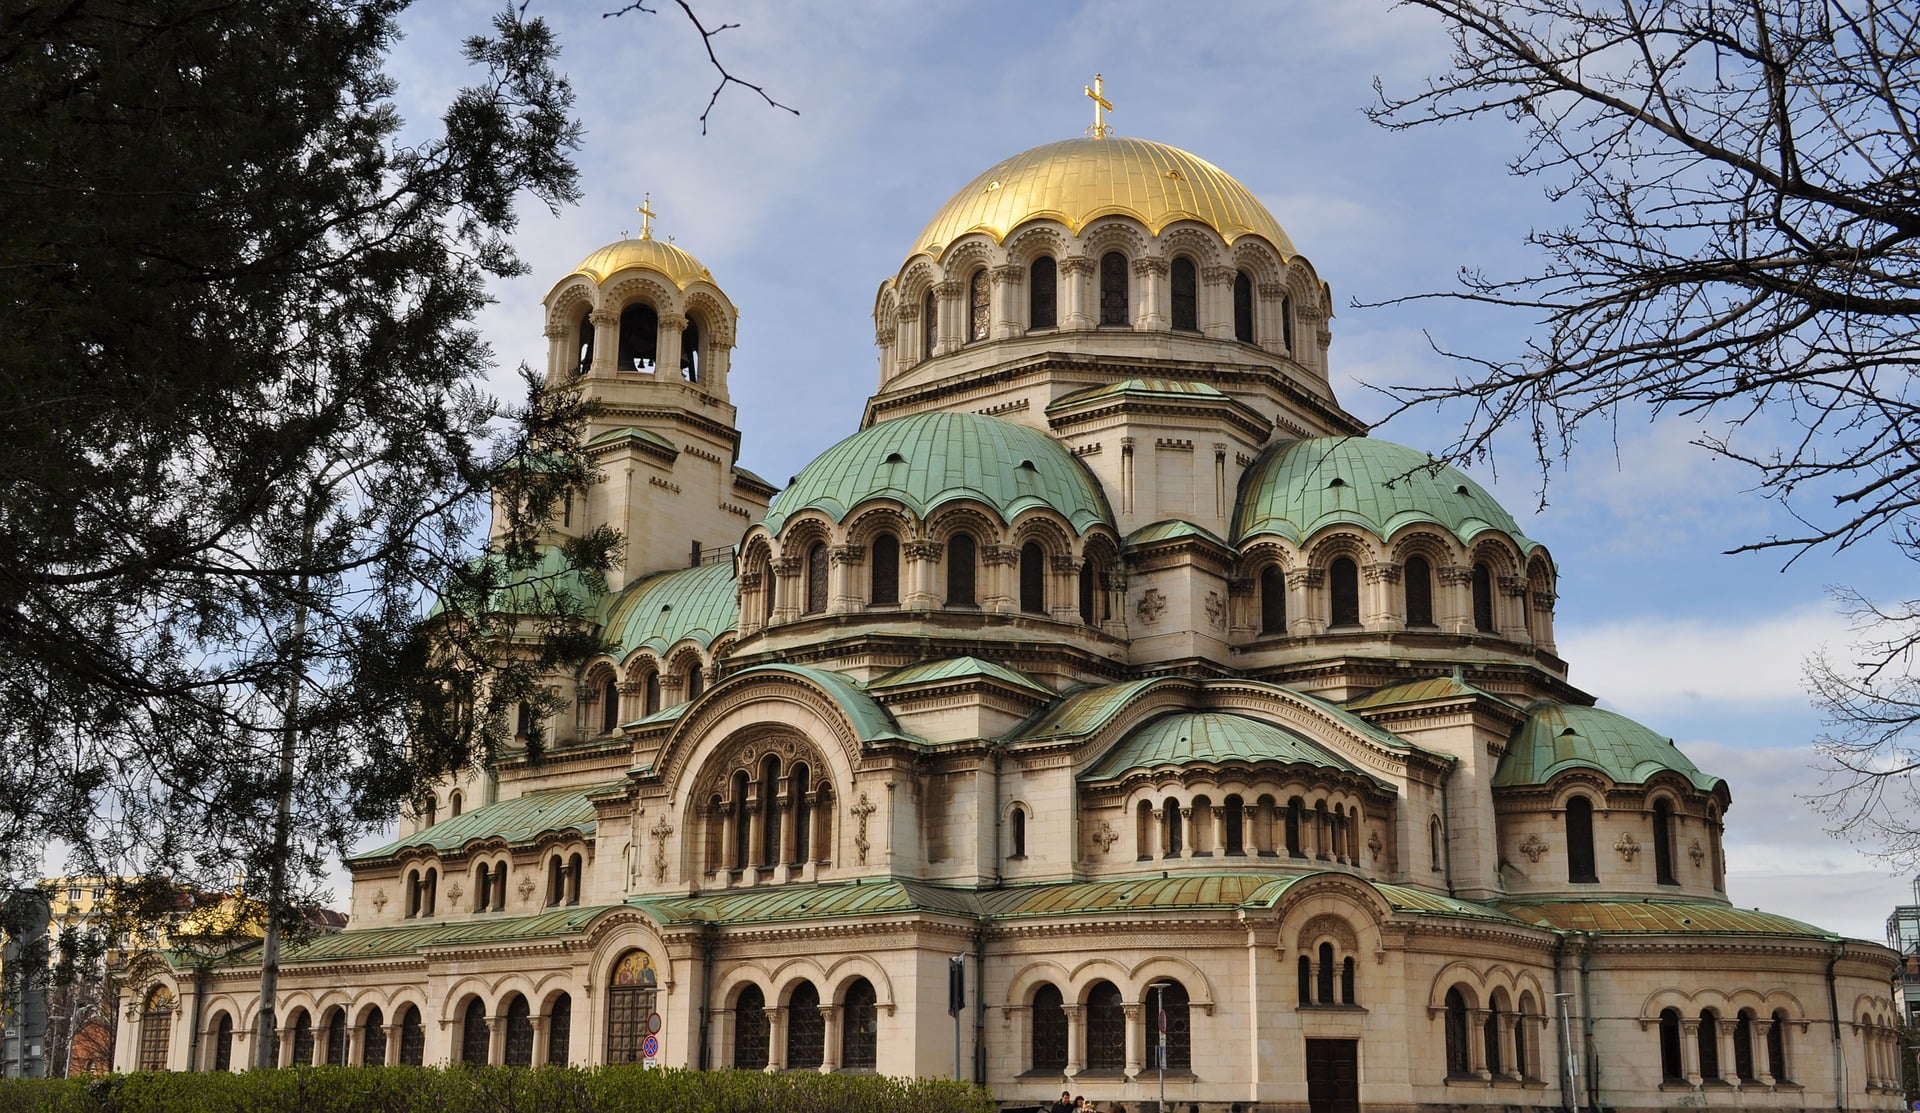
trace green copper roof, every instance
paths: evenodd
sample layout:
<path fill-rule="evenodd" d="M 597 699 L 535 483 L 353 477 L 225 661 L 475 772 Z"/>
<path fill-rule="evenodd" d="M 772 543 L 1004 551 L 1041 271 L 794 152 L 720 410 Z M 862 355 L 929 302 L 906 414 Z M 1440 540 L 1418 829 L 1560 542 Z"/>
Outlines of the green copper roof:
<path fill-rule="evenodd" d="M 982 891 L 979 899 L 984 911 L 996 919 L 1084 914 L 1123 913 L 1197 909 L 1236 909 L 1270 886 L 1284 888 L 1299 878 L 1247 873 L 1180 873 L 1171 876 L 1045 884 Z"/>
<path fill-rule="evenodd" d="M 944 504 L 961 499 L 981 501 L 1007 520 L 1032 507 L 1050 507 L 1066 517 L 1077 531 L 1112 521 L 1103 493 L 1087 469 L 1061 444 L 1040 431 L 995 418 L 963 413 L 926 413 L 884 421 L 848 437 L 808 464 L 779 497 L 763 521 L 768 530 L 777 534 L 789 516 L 803 509 L 819 509 L 838 522 L 867 499 L 896 499 L 922 518 Z"/>
<path fill-rule="evenodd" d="M 1583 768 L 1600 772 L 1619 784 L 1642 784 L 1664 770 L 1679 773 L 1701 791 L 1712 792 L 1724 782 L 1701 772 L 1672 741 L 1621 715 L 1592 707 L 1545 701 L 1529 706 L 1527 719 L 1513 736 L 1492 781 L 1493 787 L 1544 785 L 1565 770 Z"/>
<path fill-rule="evenodd" d="M 603 630 L 621 660 L 643 647 L 661 653 L 681 641 L 689 638 L 704 649 L 720 636 L 737 628 L 736 584 L 733 561 L 725 560 L 649 576 L 626 586 L 610 604 Z"/>
<path fill-rule="evenodd" d="M 1360 770 L 1289 729 L 1242 715 L 1222 712 L 1178 712 L 1162 715 L 1133 730 L 1079 778 L 1087 781 L 1109 780 L 1134 770 L 1195 764 L 1265 764 L 1306 765 L 1358 774 Z"/>
<path fill-rule="evenodd" d="M 1005 665 L 971 656 L 961 656 L 908 666 L 871 683 L 868 689 L 876 691 L 936 682 L 980 677 L 997 679 L 1008 684 L 1050 696 L 1055 694 L 1043 685 L 1022 673 Z"/>
<path fill-rule="evenodd" d="M 1508 921 L 1512 917 L 1497 907 L 1460 900 L 1420 889 L 1396 885 L 1373 883 L 1374 887 L 1397 912 Z"/>
<path fill-rule="evenodd" d="M 1776 914 L 1711 903 L 1656 900 L 1615 901 L 1579 901 L 1501 902 L 1497 907 L 1520 921 L 1556 929 L 1621 934 L 1724 934 L 1790 936 L 1835 939 L 1837 934 Z"/>
<path fill-rule="evenodd" d="M 594 918 L 616 906 L 581 907 L 573 906 L 520 917 L 460 914 L 445 920 L 424 920 L 391 927 L 352 928 L 289 945 L 281 954 L 282 963 L 318 962 L 410 955 L 429 947 L 534 940 L 580 933 Z M 252 948 L 235 956 L 243 962 L 256 957 Z"/>
<path fill-rule="evenodd" d="M 1214 401 L 1230 401 L 1229 396 L 1208 384 L 1153 378 L 1134 378 L 1111 384 L 1088 388 L 1070 393 L 1055 400 L 1046 407 L 1048 414 L 1110 398 L 1127 396 L 1188 401 L 1199 399 Z"/>
<path fill-rule="evenodd" d="M 1357 711 L 1455 698 L 1482 698 L 1508 706 L 1507 701 L 1470 684 L 1456 674 L 1451 676 L 1434 677 L 1378 688 L 1345 704 L 1348 710 Z"/>
<path fill-rule="evenodd" d="M 1281 443 L 1267 449 L 1242 478 L 1233 529 L 1235 543 L 1267 533 L 1300 543 L 1331 524 L 1355 524 L 1385 539 L 1406 525 L 1422 521 L 1443 527 L 1464 543 L 1490 528 L 1507 534 L 1526 552 L 1537 546 L 1523 536 L 1513 518 L 1476 482 L 1451 465 L 1436 468 L 1427 453 L 1364 436 L 1314 438 Z"/>
<path fill-rule="evenodd" d="M 1149 678 L 1140 680 L 1077 689 L 1058 702 L 1042 716 L 1015 735 L 1017 741 L 1055 737 L 1080 737 L 1096 731 L 1138 694 L 1164 678 Z"/>
<path fill-rule="evenodd" d="M 1209 531 L 1193 523 L 1177 520 L 1163 520 L 1140 528 L 1125 538 L 1125 545 L 1130 548 L 1149 543 L 1191 537 L 1204 539 L 1224 549 L 1230 549 L 1226 542 Z"/>
<path fill-rule="evenodd" d="M 572 830 L 590 838 L 595 833 L 595 812 L 588 799 L 591 788 L 538 792 L 477 807 L 375 849 L 351 856 L 351 860 L 387 858 L 408 847 L 425 847 L 444 852 L 459 850 L 470 843 L 498 838 L 514 846 L 531 843 L 546 832 Z"/>
<path fill-rule="evenodd" d="M 804 885 L 669 897 L 637 897 L 629 901 L 663 924 L 706 921 L 723 924 L 745 924 L 880 915 L 889 913 L 927 911 L 972 915 L 972 906 L 968 892 L 888 879 L 871 882 Z"/>
<path fill-rule="evenodd" d="M 809 680 L 826 691 L 847 715 L 861 741 L 896 739 L 917 742 L 925 741 L 917 736 L 900 732 L 887 712 L 879 706 L 860 684 L 845 675 L 833 671 L 782 663 L 770 663 L 750 667 L 728 676 L 726 682 L 730 685 L 745 677 L 785 674 Z"/>

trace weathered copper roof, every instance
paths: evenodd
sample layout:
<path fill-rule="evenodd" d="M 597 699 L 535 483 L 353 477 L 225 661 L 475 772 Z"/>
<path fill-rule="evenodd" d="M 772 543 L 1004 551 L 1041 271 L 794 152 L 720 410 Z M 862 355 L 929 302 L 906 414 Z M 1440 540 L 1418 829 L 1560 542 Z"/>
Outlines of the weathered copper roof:
<path fill-rule="evenodd" d="M 969 655 L 931 661 L 905 667 L 869 684 L 868 689 L 877 691 L 948 680 L 988 677 L 1050 696 L 1054 693 L 1039 682 L 1010 667 Z"/>
<path fill-rule="evenodd" d="M 603 628 L 606 638 L 615 646 L 614 655 L 622 660 L 643 647 L 659 653 L 688 638 L 704 649 L 722 635 L 737 629 L 737 604 L 734 566 L 732 560 L 722 560 L 648 576 L 625 587 L 609 604 Z"/>
<path fill-rule="evenodd" d="M 1658 900 L 1574 901 L 1500 902 L 1497 908 L 1523 922 L 1556 929 L 1615 934 L 1712 934 L 1794 936 L 1829 940 L 1839 938 L 1836 934 L 1784 916 L 1715 903 Z"/>
<path fill-rule="evenodd" d="M 429 848 L 443 852 L 461 849 L 469 844 L 498 838 L 513 846 L 529 844 L 545 833 L 571 830 L 591 839 L 595 832 L 595 810 L 587 797 L 597 787 L 537 792 L 477 807 L 379 847 L 350 857 L 355 861 L 390 857 L 409 847 Z"/>
<path fill-rule="evenodd" d="M 1221 712 L 1176 712 L 1163 715 L 1133 729 L 1079 778 L 1091 781 L 1115 778 L 1133 770 L 1192 765 L 1257 764 L 1305 765 L 1362 775 L 1356 767 L 1293 730 L 1240 714 Z"/>
<path fill-rule="evenodd" d="M 1578 768 L 1597 770 L 1619 784 L 1642 784 L 1660 772 L 1677 772 L 1702 792 L 1711 792 L 1725 783 L 1700 771 L 1673 741 L 1624 716 L 1594 707 L 1543 701 L 1527 708 L 1528 718 L 1514 734 L 1491 782 L 1494 787 L 1544 785 L 1566 770 Z"/>
<path fill-rule="evenodd" d="M 617 906 L 571 906 L 525 916 L 459 914 L 451 918 L 420 920 L 392 927 L 353 928 L 288 945 L 280 957 L 283 964 L 408 955 L 431 947 L 525 941 L 570 935 L 582 931 L 593 919 Z M 244 963 L 255 958 L 254 947 L 233 956 Z"/>

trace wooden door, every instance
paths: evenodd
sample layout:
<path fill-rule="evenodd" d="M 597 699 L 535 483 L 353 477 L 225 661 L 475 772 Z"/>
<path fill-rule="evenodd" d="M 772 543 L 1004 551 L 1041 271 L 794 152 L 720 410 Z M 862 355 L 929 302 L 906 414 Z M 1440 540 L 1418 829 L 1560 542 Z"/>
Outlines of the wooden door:
<path fill-rule="evenodd" d="M 1359 1113 L 1357 1076 L 1358 1040 L 1306 1039 L 1306 1073 L 1310 1113 Z"/>

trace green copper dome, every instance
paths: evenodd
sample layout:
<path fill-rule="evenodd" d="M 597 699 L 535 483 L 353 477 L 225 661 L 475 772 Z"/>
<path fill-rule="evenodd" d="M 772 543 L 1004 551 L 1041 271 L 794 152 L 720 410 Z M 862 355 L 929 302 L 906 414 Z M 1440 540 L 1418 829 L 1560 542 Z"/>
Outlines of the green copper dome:
<path fill-rule="evenodd" d="M 736 580 L 731 559 L 649 576 L 627 586 L 611 602 L 603 628 L 617 658 L 624 659 L 643 646 L 661 654 L 683 639 L 691 638 L 704 649 L 721 635 L 737 628 Z"/>
<path fill-rule="evenodd" d="M 1492 780 L 1493 788 L 1544 785 L 1566 770 L 1587 769 L 1602 773 L 1620 785 L 1638 785 L 1665 771 L 1677 772 L 1702 792 L 1711 792 L 1725 783 L 1719 778 L 1702 773 L 1671 740 L 1622 715 L 1594 707 L 1545 701 L 1530 706 L 1527 719 L 1513 736 Z"/>
<path fill-rule="evenodd" d="M 1354 766 L 1298 734 L 1283 727 L 1243 715 L 1218 712 L 1176 712 L 1158 717 L 1133 730 L 1079 779 L 1093 781 L 1112 779 L 1134 770 L 1192 765 L 1253 764 L 1305 765 L 1359 774 Z"/>
<path fill-rule="evenodd" d="M 881 422 L 846 438 L 806 466 L 776 501 L 762 523 L 776 535 L 790 516 L 804 509 L 820 509 L 838 523 L 857 505 L 872 499 L 895 499 L 923 518 L 944 504 L 963 499 L 986 503 L 1008 521 L 1031 507 L 1049 507 L 1064 516 L 1077 531 L 1112 520 L 1098 483 L 1064 446 L 1040 431 L 995 418 L 964 413 L 928 413 Z"/>
<path fill-rule="evenodd" d="M 1342 436 L 1304 439 L 1279 444 L 1265 451 L 1243 477 L 1234 522 L 1235 544 L 1263 534 L 1278 535 L 1298 544 L 1331 524 L 1357 525 L 1384 539 L 1411 523 L 1430 523 L 1447 529 L 1464 544 L 1488 529 L 1505 533 L 1525 552 L 1538 546 L 1523 536 L 1514 520 L 1486 490 L 1454 466 L 1438 466 L 1423 452 L 1391 442 L 1363 437 Z"/>

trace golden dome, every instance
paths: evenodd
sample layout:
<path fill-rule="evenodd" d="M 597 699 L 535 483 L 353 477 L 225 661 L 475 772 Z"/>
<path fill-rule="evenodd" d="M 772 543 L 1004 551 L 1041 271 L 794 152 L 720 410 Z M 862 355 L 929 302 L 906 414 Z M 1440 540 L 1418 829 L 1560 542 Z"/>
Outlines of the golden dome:
<path fill-rule="evenodd" d="M 938 256 L 951 242 L 971 232 L 984 232 L 998 242 L 1025 222 L 1038 218 L 1057 219 L 1076 235 L 1092 219 L 1112 214 L 1134 217 L 1156 235 L 1176 221 L 1194 220 L 1212 227 L 1229 243 L 1249 234 L 1264 238 L 1287 259 L 1296 254 L 1293 245 L 1274 217 L 1244 186 L 1216 166 L 1192 154 L 1167 145 L 1134 138 L 1075 138 L 1039 146 L 1007 159 L 979 175 L 942 207 L 916 241 L 915 250 Z"/>
<path fill-rule="evenodd" d="M 626 239 L 603 247 L 589 255 L 568 276 L 584 274 L 598 284 L 624 269 L 637 267 L 649 269 L 665 275 L 682 290 L 695 281 L 712 281 L 712 275 L 701 262 L 689 253 L 669 243 L 650 238 Z"/>

